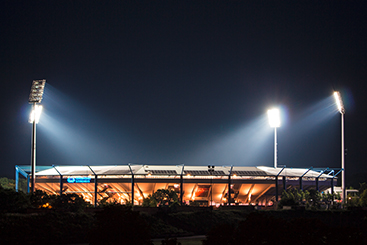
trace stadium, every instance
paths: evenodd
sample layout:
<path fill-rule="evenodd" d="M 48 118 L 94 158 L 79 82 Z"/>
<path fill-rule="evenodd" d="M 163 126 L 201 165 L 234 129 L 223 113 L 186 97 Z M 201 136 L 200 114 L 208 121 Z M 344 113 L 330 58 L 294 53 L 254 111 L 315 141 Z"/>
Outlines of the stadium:
<path fill-rule="evenodd" d="M 275 201 L 279 199 L 283 190 L 294 188 L 305 190 L 313 188 L 321 192 L 329 188 L 333 191 L 335 180 L 340 171 L 328 168 L 322 169 L 305 168 L 269 167 L 261 166 L 257 167 L 239 166 L 199 166 L 177 165 L 150 165 L 128 164 L 127 165 L 101 166 L 37 166 L 35 189 L 44 191 L 49 194 L 66 194 L 75 193 L 82 196 L 87 201 L 96 206 L 102 201 L 115 202 L 126 204 L 141 205 L 144 198 L 160 189 L 172 189 L 176 191 L 181 203 L 189 205 L 207 206 L 232 205 L 249 205 L 272 206 Z M 18 191 L 19 177 L 24 176 L 28 182 L 28 193 L 31 176 L 30 166 L 16 166 L 16 188 Z"/>

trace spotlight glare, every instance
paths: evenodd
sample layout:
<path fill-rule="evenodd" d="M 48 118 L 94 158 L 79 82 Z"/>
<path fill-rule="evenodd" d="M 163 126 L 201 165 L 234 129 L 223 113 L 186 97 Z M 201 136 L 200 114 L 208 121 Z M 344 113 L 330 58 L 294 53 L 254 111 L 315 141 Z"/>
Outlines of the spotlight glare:
<path fill-rule="evenodd" d="M 275 109 L 277 108 L 268 110 L 268 114 L 269 122 L 270 126 L 274 128 L 279 127 L 280 127 L 280 114 L 279 109 Z"/>
<path fill-rule="evenodd" d="M 341 97 L 340 92 L 336 91 L 334 93 L 334 97 L 337 105 L 338 111 L 342 114 L 346 113 L 345 112 L 345 110 L 343 102 Z"/>
<path fill-rule="evenodd" d="M 40 119 L 41 113 L 43 108 L 42 105 L 35 105 L 30 114 L 29 123 L 33 123 L 34 119 L 36 123 L 37 124 L 38 124 Z"/>

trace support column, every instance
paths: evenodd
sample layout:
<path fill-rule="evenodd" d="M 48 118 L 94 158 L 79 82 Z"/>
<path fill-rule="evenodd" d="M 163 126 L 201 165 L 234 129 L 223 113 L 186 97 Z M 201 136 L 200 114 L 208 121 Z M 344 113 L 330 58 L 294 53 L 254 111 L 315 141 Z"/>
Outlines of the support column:
<path fill-rule="evenodd" d="M 275 190 L 276 202 L 278 202 L 278 194 L 279 196 L 278 191 L 278 176 L 276 176 L 275 181 L 275 187 L 276 185 L 275 189 L 277 190 Z"/>
<path fill-rule="evenodd" d="M 300 190 L 302 190 L 303 192 L 302 179 L 305 175 L 306 177 L 306 175 L 309 171 L 313 169 L 313 167 L 310 167 L 303 175 L 302 173 L 302 177 L 301 175 L 299 179 L 300 183 Z"/>
<path fill-rule="evenodd" d="M 94 195 L 94 207 L 97 207 L 97 198 L 98 184 L 97 175 L 95 175 L 94 184 L 94 190 L 95 188 Z"/>
<path fill-rule="evenodd" d="M 286 182 L 286 176 L 283 176 L 282 180 L 283 178 L 283 189 L 286 190 L 287 189 Z"/>
<path fill-rule="evenodd" d="M 319 188 L 319 179 L 324 173 L 324 172 L 328 170 L 330 168 L 325 168 L 327 169 L 322 170 L 319 175 L 315 178 L 316 186 L 316 190 L 319 191 L 320 191 Z"/>
<path fill-rule="evenodd" d="M 94 207 L 97 207 L 97 200 L 98 184 L 98 177 L 96 173 L 94 171 L 90 166 L 91 165 L 87 165 L 88 167 L 94 175 L 95 176 L 94 181 L 94 190 L 95 188 L 94 195 Z"/>
<path fill-rule="evenodd" d="M 231 175 L 229 175 L 228 178 L 228 204 L 230 207 L 231 203 Z"/>
<path fill-rule="evenodd" d="M 134 179 L 134 173 L 131 167 L 130 163 L 128 164 L 131 174 L 131 204 L 133 208 L 134 204 L 134 184 L 135 186 Z"/>
<path fill-rule="evenodd" d="M 232 205 L 231 204 L 231 177 L 233 166 L 231 166 L 228 177 L 228 206 Z"/>
<path fill-rule="evenodd" d="M 60 197 L 63 193 L 63 177 L 64 176 L 60 175 Z"/>
<path fill-rule="evenodd" d="M 300 190 L 304 191 L 303 190 L 302 181 L 302 177 L 300 177 L 299 180 Z"/>
<path fill-rule="evenodd" d="M 180 205 L 183 205 L 183 176 L 181 173 L 180 180 Z"/>
<path fill-rule="evenodd" d="M 180 205 L 181 205 L 185 204 L 183 202 L 183 181 L 184 167 L 184 163 L 182 166 L 180 178 Z"/>
<path fill-rule="evenodd" d="M 275 184 L 276 188 L 275 193 L 276 202 L 278 202 L 278 198 L 279 194 L 278 191 L 279 193 L 278 187 L 279 183 L 278 182 L 278 177 L 286 167 L 285 164 L 283 167 L 275 177 Z M 284 179 L 286 176 L 285 174 L 283 177 L 283 182 L 284 180 Z M 283 184 L 284 186 L 284 181 Z"/>
<path fill-rule="evenodd" d="M 30 191 L 30 177 L 28 174 L 27 179 L 27 192 L 29 195 Z"/>
<path fill-rule="evenodd" d="M 319 193 L 319 177 L 317 177 L 316 180 L 316 189 Z"/>
<path fill-rule="evenodd" d="M 60 191 L 59 192 L 61 197 L 63 190 L 63 177 L 59 170 L 56 168 L 57 167 L 53 165 L 53 168 L 57 171 L 60 176 Z"/>
<path fill-rule="evenodd" d="M 16 191 L 19 191 L 19 173 L 24 176 L 27 180 L 27 189 L 26 191 L 29 195 L 30 191 L 30 175 L 28 174 L 22 169 L 18 166 L 17 165 L 15 166 L 16 172 Z"/>
<path fill-rule="evenodd" d="M 18 192 L 19 174 L 18 168 L 16 167 L 15 182 L 15 191 Z"/>
<path fill-rule="evenodd" d="M 134 179 L 134 175 L 132 175 L 131 178 L 131 205 L 134 206 L 134 185 L 135 187 Z"/>

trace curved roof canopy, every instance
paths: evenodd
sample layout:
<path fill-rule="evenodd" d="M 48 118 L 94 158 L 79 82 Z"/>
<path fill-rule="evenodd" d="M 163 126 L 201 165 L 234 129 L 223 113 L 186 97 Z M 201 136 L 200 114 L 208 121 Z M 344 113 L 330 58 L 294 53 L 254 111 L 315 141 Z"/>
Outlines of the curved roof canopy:
<path fill-rule="evenodd" d="M 278 168 L 262 166 L 255 167 L 245 166 L 202 166 L 180 165 L 150 165 L 130 164 L 126 165 L 107 165 L 93 166 L 89 165 L 77 166 L 68 165 L 58 166 L 37 166 L 36 173 L 37 176 L 68 176 L 107 175 L 151 175 L 170 176 L 174 175 L 197 176 L 253 176 L 266 177 L 284 176 L 288 177 L 335 178 L 335 170 L 327 168 L 322 169 L 306 168 L 296 168 L 278 167 Z M 30 173 L 30 166 L 17 166 L 20 171 L 27 175 Z"/>

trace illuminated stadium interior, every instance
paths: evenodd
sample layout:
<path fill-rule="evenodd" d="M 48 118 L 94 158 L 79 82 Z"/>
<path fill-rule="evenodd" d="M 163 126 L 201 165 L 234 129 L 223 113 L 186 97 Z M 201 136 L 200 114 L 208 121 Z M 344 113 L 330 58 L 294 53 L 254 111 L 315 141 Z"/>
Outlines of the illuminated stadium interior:
<path fill-rule="evenodd" d="M 98 166 L 38 166 L 36 170 L 36 189 L 45 191 L 50 194 L 66 194 L 75 193 L 82 196 L 87 201 L 94 205 L 103 200 L 109 202 L 117 202 L 122 204 L 131 203 L 135 205 L 141 205 L 144 198 L 160 189 L 172 189 L 176 191 L 182 203 L 200 205 L 227 205 L 229 201 L 233 205 L 258 205 L 265 206 L 272 205 L 275 200 L 280 197 L 283 190 L 292 187 L 305 190 L 313 188 L 322 191 L 334 186 L 335 180 L 340 171 L 327 169 L 272 167 L 217 166 L 156 165 L 130 165 Z M 16 187 L 18 189 L 19 173 L 29 181 L 30 177 L 30 166 L 16 166 Z M 229 191 L 231 195 L 229 200 L 228 195 Z"/>

